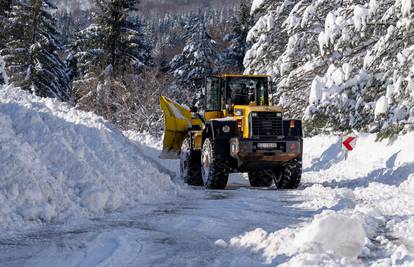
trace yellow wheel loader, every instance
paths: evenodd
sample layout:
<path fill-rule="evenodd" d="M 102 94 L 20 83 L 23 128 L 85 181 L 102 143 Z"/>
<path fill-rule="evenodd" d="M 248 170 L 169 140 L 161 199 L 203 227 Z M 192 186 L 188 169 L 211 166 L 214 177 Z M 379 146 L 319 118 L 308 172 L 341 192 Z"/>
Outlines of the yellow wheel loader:
<path fill-rule="evenodd" d="M 257 187 L 268 187 L 275 183 L 278 189 L 293 189 L 298 187 L 301 178 L 303 145 L 302 125 L 300 120 L 283 119 L 283 108 L 269 105 L 269 94 L 272 88 L 269 76 L 263 75 L 231 75 L 227 74 L 206 78 L 202 100 L 203 106 L 198 113 L 197 108 L 189 109 L 161 95 L 160 103 L 164 114 L 165 124 L 162 158 L 167 159 L 180 159 L 180 175 L 187 184 L 198 186 L 204 186 L 209 189 L 224 189 L 227 185 L 229 174 L 235 172 L 247 172 L 251 186 Z"/>

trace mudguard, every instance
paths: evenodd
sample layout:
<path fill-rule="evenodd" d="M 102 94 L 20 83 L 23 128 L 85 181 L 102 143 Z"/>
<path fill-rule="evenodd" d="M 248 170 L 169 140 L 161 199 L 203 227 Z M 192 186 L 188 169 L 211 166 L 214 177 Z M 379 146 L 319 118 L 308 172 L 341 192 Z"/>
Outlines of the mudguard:
<path fill-rule="evenodd" d="M 237 120 L 230 118 L 226 118 L 222 119 L 214 119 L 206 123 L 206 127 L 203 133 L 203 143 L 205 138 L 211 138 L 214 140 L 215 150 L 217 153 L 217 157 L 225 160 L 230 159 L 230 139 L 239 136 L 239 131 L 237 123 Z"/>

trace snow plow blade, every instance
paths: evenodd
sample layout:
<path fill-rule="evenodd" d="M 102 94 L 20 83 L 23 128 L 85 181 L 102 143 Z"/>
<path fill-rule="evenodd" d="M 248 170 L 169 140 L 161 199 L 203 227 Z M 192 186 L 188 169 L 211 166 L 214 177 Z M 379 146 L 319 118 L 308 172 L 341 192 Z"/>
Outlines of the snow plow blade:
<path fill-rule="evenodd" d="M 189 110 L 168 98 L 164 96 L 160 96 L 160 105 L 164 115 L 164 122 L 165 124 L 164 131 L 163 150 L 160 156 L 161 159 L 175 159 L 179 158 L 179 154 L 181 150 L 182 143 L 187 135 L 188 131 L 192 126 L 192 116 L 190 110 Z"/>

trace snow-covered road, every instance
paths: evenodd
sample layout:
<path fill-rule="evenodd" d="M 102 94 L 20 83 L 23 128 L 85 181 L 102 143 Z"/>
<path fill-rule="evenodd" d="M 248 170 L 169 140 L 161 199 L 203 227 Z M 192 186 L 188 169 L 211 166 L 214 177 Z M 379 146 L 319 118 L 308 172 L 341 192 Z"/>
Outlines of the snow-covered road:
<path fill-rule="evenodd" d="M 208 191 L 196 189 L 176 202 L 155 206 L 146 206 L 145 211 L 117 214 L 92 220 L 73 227 L 64 227 L 56 226 L 7 238 L 0 239 L 0 261 L 2 266 L 227 266 L 231 263 L 235 266 L 247 266 L 256 265 L 264 261 L 262 257 L 242 257 L 237 253 L 223 248 L 214 242 L 220 239 L 228 240 L 239 234 L 261 228 L 267 231 L 273 231 L 299 223 L 307 217 L 311 217 L 315 212 L 291 207 L 300 201 L 297 196 L 287 192 L 280 192 L 272 189 L 264 190 L 248 188 L 246 182 L 235 176 L 227 191 Z"/>
<path fill-rule="evenodd" d="M 414 266 L 413 225 L 414 198 L 412 193 L 413 183 L 413 164 L 404 162 L 408 154 L 395 146 L 388 151 L 382 150 L 384 161 L 379 160 L 379 156 L 363 159 L 353 155 L 345 162 L 335 137 L 319 137 L 307 141 L 308 147 L 303 183 L 299 190 L 289 191 L 278 191 L 273 188 L 261 189 L 250 188 L 242 175 L 233 175 L 226 191 L 208 191 L 198 188 L 187 188 L 175 201 L 162 204 L 148 204 L 138 210 L 131 210 L 73 224 L 48 226 L 43 229 L 0 238 L 0 266 L 251 266 L 284 264 L 288 266 L 326 265 L 337 266 L 352 266 L 365 265 L 384 266 L 397 265 Z M 359 142 L 360 152 L 375 143 L 369 137 Z M 146 157 L 157 155 L 157 148 L 146 148 Z M 159 162 L 170 169 L 176 167 L 173 162 Z M 366 167 L 353 168 L 355 161 Z"/>
<path fill-rule="evenodd" d="M 176 177 L 178 162 L 158 160 L 161 139 L 131 132 L 124 133 L 94 114 L 82 112 L 55 100 L 36 97 L 15 88 L 7 87 L 0 90 L 0 266 L 237 266 L 281 265 L 290 266 L 365 266 L 414 266 L 414 133 L 409 133 L 397 138 L 377 142 L 374 134 L 359 134 L 355 150 L 345 159 L 338 136 L 318 136 L 304 140 L 304 172 L 302 184 L 298 190 L 282 191 L 250 188 L 244 176 L 234 174 L 226 191 L 210 191 L 184 186 Z"/>
<path fill-rule="evenodd" d="M 411 161 L 413 151 L 403 148 L 412 136 L 402 137 L 390 147 L 388 143 L 376 143 L 370 135 L 359 140 L 358 149 L 345 161 L 338 138 L 332 136 L 309 139 L 305 143 L 306 151 L 304 179 L 299 190 L 287 191 L 278 191 L 273 188 L 259 189 L 250 188 L 244 175 L 232 175 L 227 189 L 222 191 L 207 191 L 200 188 L 182 186 L 182 192 L 174 200 L 159 204 L 141 204 L 138 208 L 90 219 L 75 220 L 71 223 L 49 225 L 30 231 L 0 234 L 0 266 L 231 266 L 287 265 L 292 266 L 326 265 L 337 266 L 356 266 L 361 265 L 386 266 L 397 265 L 414 266 L 413 212 L 414 166 Z M 159 145 L 148 136 L 128 136 L 136 142 L 144 157 L 164 172 L 177 172 L 177 162 L 157 160 Z M 364 157 L 367 149 L 375 153 L 371 157 Z"/>

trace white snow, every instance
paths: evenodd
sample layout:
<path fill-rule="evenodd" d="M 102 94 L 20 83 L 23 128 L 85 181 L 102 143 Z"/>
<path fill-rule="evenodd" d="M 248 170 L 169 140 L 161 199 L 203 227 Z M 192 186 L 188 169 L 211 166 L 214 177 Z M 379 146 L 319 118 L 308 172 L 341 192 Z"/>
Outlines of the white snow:
<path fill-rule="evenodd" d="M 386 96 L 382 96 L 376 103 L 375 107 L 375 111 L 374 112 L 376 117 L 380 116 L 381 115 L 386 114 L 388 110 L 388 100 Z"/>
<path fill-rule="evenodd" d="M 0 89 L 0 203 L 0 228 L 20 229 L 45 223 L 67 221 L 73 218 L 96 216 L 106 212 L 117 211 L 130 207 L 139 207 L 141 203 L 154 202 L 173 198 L 177 191 L 169 176 L 160 172 L 153 162 L 144 157 L 145 152 L 125 138 L 122 133 L 113 126 L 94 114 L 80 111 L 55 100 L 36 97 L 19 89 L 9 86 Z"/>
<path fill-rule="evenodd" d="M 309 101 L 311 104 L 315 104 L 319 102 L 322 97 L 322 89 L 324 85 L 323 84 L 320 77 L 316 77 L 312 82 L 310 94 Z"/>
<path fill-rule="evenodd" d="M 284 266 L 318 266 L 322 265 L 337 266 L 359 266 L 363 265 L 382 266 L 412 266 L 414 262 L 414 253 L 412 249 L 414 242 L 414 221 L 411 214 L 414 209 L 414 150 L 412 146 L 414 133 L 399 137 L 393 141 L 376 142 L 375 135 L 360 135 L 355 150 L 350 152 L 346 160 L 341 149 L 340 137 L 331 136 L 319 136 L 305 139 L 304 181 L 306 189 L 294 192 L 303 202 L 296 204 L 298 208 L 316 212 L 314 218 L 296 226 L 292 225 L 273 232 L 258 228 L 231 238 L 228 242 L 228 248 L 245 253 L 249 251 L 254 255 L 261 255 L 265 263 Z"/>
<path fill-rule="evenodd" d="M 412 215 L 414 208 L 414 151 L 411 144 L 414 137 L 413 133 L 376 143 L 376 135 L 359 134 L 356 148 L 345 157 L 345 153 L 341 148 L 341 138 L 337 136 L 318 136 L 305 139 L 304 175 L 301 187 L 297 190 L 277 191 L 273 189 L 254 189 L 247 187 L 245 176 L 232 175 L 228 190 L 223 191 L 191 189 L 184 198 L 161 204 L 154 213 L 148 213 L 138 205 L 136 209 L 102 218 L 91 225 L 82 225 L 74 229 L 46 227 L 43 232 L 30 233 L 14 239 L 0 239 L 0 261 L 8 265 L 29 266 L 152 266 L 156 265 L 169 266 L 259 266 L 263 265 L 280 266 L 412 266 L 414 262 L 414 221 Z M 145 157 L 159 157 L 160 139 L 127 131 L 127 137 L 137 142 L 138 150 L 145 151 Z M 32 209 L 25 215 L 27 219 L 52 216 L 51 207 Z M 98 189 L 90 200 L 97 208 L 108 196 L 104 191 Z M 0 200 L 5 203 L 19 194 L 18 186 L 12 186 L 6 199 Z M 42 190 L 31 190 L 30 198 L 34 200 L 42 199 Z M 171 167 L 175 171 L 178 165 L 176 161 Z M 158 168 L 162 161 L 151 164 Z M 159 181 L 162 174 L 153 177 Z"/>
<path fill-rule="evenodd" d="M 316 13 L 315 7 L 311 5 L 306 8 L 303 15 L 301 23 L 301 27 L 304 28 L 315 15 Z"/>
<path fill-rule="evenodd" d="M 4 83 L 7 84 L 8 84 L 8 79 L 5 69 L 5 62 L 2 56 L 0 54 L 0 75 L 2 78 Z"/>
<path fill-rule="evenodd" d="M 320 50 L 321 55 L 325 55 L 325 47 L 329 47 L 329 45 L 334 44 L 335 40 L 341 36 L 345 37 L 344 36 L 343 30 L 347 24 L 347 21 L 342 16 L 338 16 L 333 12 L 329 12 L 325 19 L 325 26 L 324 30 L 319 33 L 318 39 Z"/>
<path fill-rule="evenodd" d="M 179 104 L 174 102 L 173 102 L 169 103 L 170 110 L 171 109 L 173 112 L 175 117 L 179 119 L 186 119 L 184 115 L 181 112 L 176 106 L 176 105 L 179 106 Z"/>
<path fill-rule="evenodd" d="M 369 5 L 369 13 L 370 17 L 371 17 L 376 14 L 377 11 L 379 7 L 379 5 L 377 1 L 378 0 L 370 0 Z"/>
<path fill-rule="evenodd" d="M 363 248 L 367 237 L 362 224 L 358 219 L 335 213 L 330 213 L 328 214 L 324 214 L 316 218 L 308 225 L 298 233 L 294 241 L 297 246 L 309 246 L 319 248 L 325 252 L 332 252 L 339 257 L 354 258 L 361 254 Z"/>
<path fill-rule="evenodd" d="M 304 172 L 301 187 L 297 190 L 254 189 L 247 187 L 244 176 L 232 175 L 227 191 L 186 190 L 182 198 L 175 198 L 182 189 L 172 183 L 168 172 L 177 172 L 177 161 L 161 161 L 156 159 L 160 153 L 161 139 L 132 132 L 122 133 L 101 118 L 89 113 L 81 112 L 54 100 L 38 98 L 15 88 L 9 87 L 0 89 L 0 213 L 0 229 L 20 229 L 42 224 L 44 232 L 35 231 L 5 239 L 0 234 L 0 261 L 6 265 L 31 266 L 137 266 L 151 266 L 161 262 L 166 266 L 263 266 L 412 266 L 414 262 L 414 220 L 412 215 L 414 208 L 414 132 L 377 143 L 375 135 L 359 133 L 355 149 L 347 155 L 342 149 L 340 136 L 318 136 L 304 139 Z M 103 216 L 90 225 L 74 227 L 79 233 L 53 223 L 76 223 L 81 217 Z M 146 208 L 150 204 L 158 209 L 150 214 Z M 115 214 L 104 214 L 112 211 L 123 211 Z"/>
<path fill-rule="evenodd" d="M 401 7 L 402 15 L 405 17 L 409 17 L 411 13 L 412 1 L 413 0 L 401 0 Z"/>
<path fill-rule="evenodd" d="M 359 5 L 356 5 L 354 9 L 354 15 L 353 19 L 355 28 L 358 32 L 359 31 L 363 30 L 366 25 L 367 21 L 367 17 L 368 18 L 370 14 L 370 10 Z"/>
<path fill-rule="evenodd" d="M 266 0 L 253 0 L 251 8 L 251 12 L 250 12 L 252 16 L 263 4 L 264 4 Z"/>
<path fill-rule="evenodd" d="M 352 65 L 348 63 L 344 63 L 346 64 L 343 64 L 342 68 L 344 73 L 344 80 L 346 80 L 350 79 L 351 74 L 352 70 Z"/>

